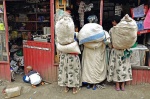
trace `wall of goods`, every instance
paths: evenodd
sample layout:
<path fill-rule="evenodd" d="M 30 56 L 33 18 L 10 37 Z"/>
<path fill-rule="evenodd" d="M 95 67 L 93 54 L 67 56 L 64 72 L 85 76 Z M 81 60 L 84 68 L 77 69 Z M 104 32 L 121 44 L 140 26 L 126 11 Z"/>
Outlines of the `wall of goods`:
<path fill-rule="evenodd" d="M 23 36 L 21 37 L 25 40 L 34 40 L 47 42 L 47 38 L 49 37 L 50 31 L 50 0 L 19 0 L 21 1 L 17 1 L 9 2 L 11 1 L 6 2 L 7 4 L 7 13 L 9 29 L 10 40 L 16 39 L 18 37 Z"/>
<path fill-rule="evenodd" d="M 5 32 L 4 18 L 4 12 L 3 5 L 4 4 L 0 3 L 0 61 L 7 61 L 7 56 L 6 45 Z"/>

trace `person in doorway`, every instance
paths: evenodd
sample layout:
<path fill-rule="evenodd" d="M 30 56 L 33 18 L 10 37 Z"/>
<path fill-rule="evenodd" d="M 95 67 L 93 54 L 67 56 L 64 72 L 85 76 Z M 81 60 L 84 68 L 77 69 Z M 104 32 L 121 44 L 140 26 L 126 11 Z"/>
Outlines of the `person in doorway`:
<path fill-rule="evenodd" d="M 111 81 L 115 82 L 115 90 L 118 91 L 122 90 L 123 92 L 125 89 L 125 82 L 128 81 L 132 80 L 132 73 L 130 61 L 130 57 L 129 57 L 131 53 L 129 53 L 131 52 L 125 49 L 117 49 L 113 48 L 113 46 L 111 43 L 109 46 L 111 49 L 109 60 L 108 71 L 108 75 L 107 79 L 109 83 Z M 113 20 L 111 21 L 113 26 L 115 26 L 120 22 L 121 18 L 119 16 L 115 16 L 111 19 Z M 111 37 L 112 29 L 111 27 L 109 34 L 110 32 L 110 35 Z"/>
<path fill-rule="evenodd" d="M 27 83 L 30 83 L 34 89 L 37 85 L 40 85 L 38 84 L 44 85 L 44 82 L 43 82 L 41 77 L 39 73 L 34 70 L 33 69 L 31 66 L 27 66 L 26 69 L 27 69 L 27 73 L 24 77 L 23 75 L 23 81 Z"/>

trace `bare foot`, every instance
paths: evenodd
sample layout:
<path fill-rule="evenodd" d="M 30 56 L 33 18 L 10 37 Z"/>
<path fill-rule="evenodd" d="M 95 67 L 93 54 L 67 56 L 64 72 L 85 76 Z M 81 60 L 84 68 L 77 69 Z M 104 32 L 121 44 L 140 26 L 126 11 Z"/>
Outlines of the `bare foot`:
<path fill-rule="evenodd" d="M 44 85 L 46 83 L 42 82 L 41 81 L 41 85 Z"/>
<path fill-rule="evenodd" d="M 36 88 L 36 86 L 34 85 L 31 86 L 34 88 Z"/>

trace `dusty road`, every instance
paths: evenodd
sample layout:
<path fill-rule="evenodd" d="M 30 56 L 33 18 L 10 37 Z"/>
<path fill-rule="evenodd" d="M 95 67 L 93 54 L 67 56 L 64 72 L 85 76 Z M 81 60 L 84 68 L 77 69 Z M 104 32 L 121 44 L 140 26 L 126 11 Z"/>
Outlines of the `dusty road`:
<path fill-rule="evenodd" d="M 32 88 L 29 84 L 24 83 L 22 80 L 17 80 L 19 81 L 11 82 L 13 83 L 5 82 L 1 83 L 0 86 L 0 92 L 5 87 L 3 86 L 13 87 L 18 86 L 22 86 L 22 88 L 21 95 L 17 97 L 11 99 L 150 99 L 150 84 L 145 84 L 132 86 L 130 85 L 126 86 L 126 90 L 124 91 L 115 91 L 113 85 L 106 85 L 106 88 L 104 89 L 96 89 L 98 90 L 87 89 L 84 87 L 81 88 L 81 89 L 76 95 L 72 94 L 72 90 L 71 89 L 68 93 L 64 93 L 62 88 L 57 85 L 57 83 L 49 84 L 45 84 L 44 86 L 40 86 L 36 88 Z M 1 92 L 0 94 L 0 99 L 5 99 L 2 94 Z"/>

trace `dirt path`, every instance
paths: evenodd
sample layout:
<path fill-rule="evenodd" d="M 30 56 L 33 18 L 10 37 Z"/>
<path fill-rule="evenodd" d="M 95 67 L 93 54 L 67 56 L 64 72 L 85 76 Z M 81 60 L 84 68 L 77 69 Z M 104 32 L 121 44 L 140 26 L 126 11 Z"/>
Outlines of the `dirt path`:
<path fill-rule="evenodd" d="M 82 87 L 78 94 L 74 95 L 73 96 L 72 91 L 71 89 L 68 93 L 64 93 L 62 88 L 57 85 L 57 83 L 49 84 L 45 84 L 44 86 L 40 86 L 36 88 L 33 88 L 29 85 L 31 84 L 27 84 L 20 80 L 11 83 L 7 82 L 2 82 L 0 85 L 0 92 L 5 87 L 3 86 L 13 87 L 18 86 L 22 86 L 22 88 L 21 95 L 17 97 L 11 99 L 150 99 L 150 84 L 145 84 L 132 86 L 130 85 L 126 86 L 126 91 L 115 91 L 113 87 L 115 86 L 111 85 L 106 85 L 106 88 L 104 89 L 98 89 L 93 91 L 92 89 L 87 89 L 84 87 Z M 4 99 L 4 98 L 1 92 L 0 94 L 0 99 Z"/>

